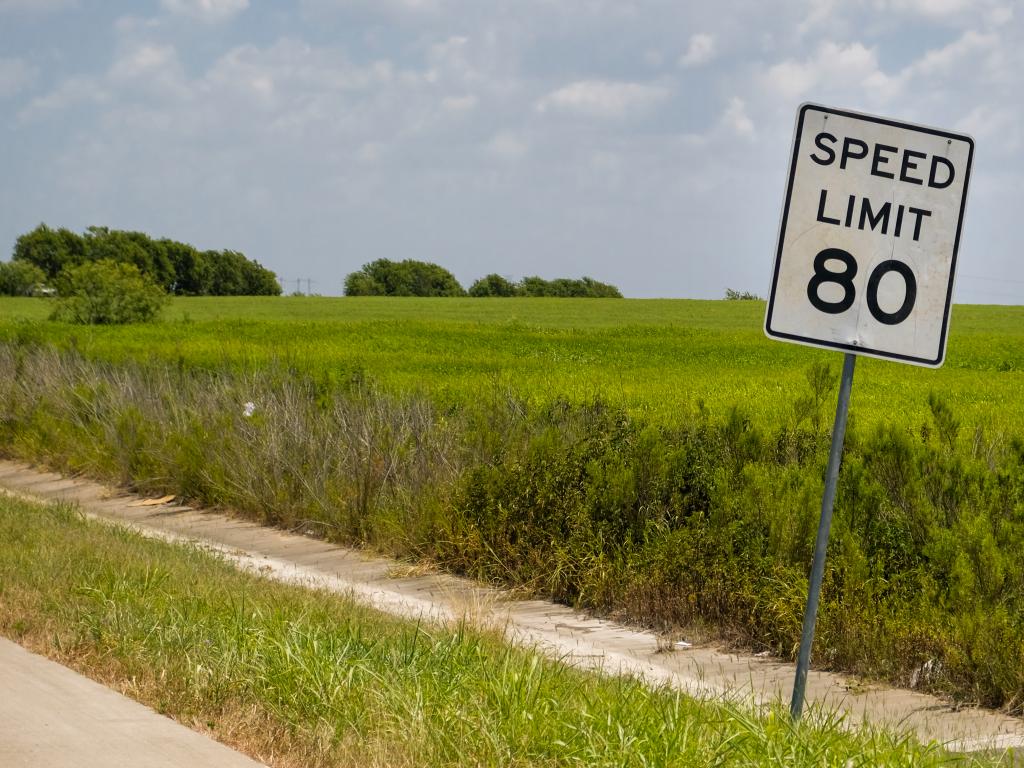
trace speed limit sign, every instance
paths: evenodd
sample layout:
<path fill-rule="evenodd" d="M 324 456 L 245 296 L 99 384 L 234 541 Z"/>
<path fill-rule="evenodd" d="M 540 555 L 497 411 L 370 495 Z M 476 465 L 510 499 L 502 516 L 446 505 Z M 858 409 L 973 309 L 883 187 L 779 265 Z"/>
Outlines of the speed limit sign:
<path fill-rule="evenodd" d="M 764 331 L 772 338 L 933 367 L 943 364 L 956 263 L 974 147 L 973 140 L 965 135 L 807 103 L 799 108 Z"/>

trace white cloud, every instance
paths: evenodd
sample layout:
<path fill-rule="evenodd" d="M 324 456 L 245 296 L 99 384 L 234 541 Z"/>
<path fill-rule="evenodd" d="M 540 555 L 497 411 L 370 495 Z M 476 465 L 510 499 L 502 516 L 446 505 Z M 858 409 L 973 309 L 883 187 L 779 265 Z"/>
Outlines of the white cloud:
<path fill-rule="evenodd" d="M 110 73 L 113 78 L 120 80 L 128 80 L 146 76 L 163 71 L 170 67 L 177 68 L 176 52 L 173 46 L 165 45 L 141 44 L 134 47 L 126 54 L 118 58 L 111 67 Z"/>
<path fill-rule="evenodd" d="M 19 120 L 23 122 L 34 120 L 47 114 L 64 110 L 75 105 L 104 103 L 110 101 L 110 94 L 96 78 L 85 76 L 75 76 L 64 81 L 47 94 L 34 99 L 18 115 Z"/>
<path fill-rule="evenodd" d="M 903 77 L 921 76 L 928 77 L 951 74 L 956 66 L 973 53 L 991 51 L 997 47 L 999 38 L 994 34 L 983 34 L 969 29 L 958 39 L 944 47 L 930 50 L 910 65 L 901 73 Z"/>
<path fill-rule="evenodd" d="M 714 57 L 716 50 L 715 39 L 712 35 L 705 33 L 697 33 L 690 37 L 688 48 L 685 54 L 680 58 L 679 62 L 680 66 L 687 68 L 699 66 L 708 62 Z"/>
<path fill-rule="evenodd" d="M 845 89 L 871 92 L 875 100 L 884 100 L 890 97 L 894 89 L 893 81 L 879 68 L 877 51 L 858 42 L 842 45 L 829 41 L 821 43 L 813 55 L 801 61 L 791 59 L 780 62 L 769 68 L 765 76 L 766 85 L 779 96 L 791 102 L 796 102 L 817 86 L 826 87 L 833 91 Z"/>
<path fill-rule="evenodd" d="M 741 98 L 733 97 L 730 101 L 721 119 L 722 124 L 736 135 L 743 138 L 750 139 L 755 138 L 755 127 L 746 110 L 746 104 Z"/>
<path fill-rule="evenodd" d="M 161 4 L 164 8 L 172 13 L 184 15 L 207 22 L 213 23 L 226 20 L 245 10 L 249 7 L 249 0 L 161 0 Z"/>
<path fill-rule="evenodd" d="M 0 98 L 8 98 L 19 93 L 32 83 L 36 76 L 36 69 L 23 60 L 16 58 L 0 58 Z"/>
<path fill-rule="evenodd" d="M 946 45 L 928 50 L 902 69 L 890 75 L 880 67 L 877 49 L 856 41 L 845 45 L 830 41 L 822 42 L 811 56 L 803 60 L 787 59 L 770 67 L 763 78 L 768 90 L 790 102 L 798 101 L 814 91 L 827 91 L 830 97 L 850 98 L 870 106 L 883 106 L 891 104 L 898 98 L 935 91 L 956 80 L 972 57 L 984 56 L 994 72 L 1008 66 L 1000 57 L 1000 40 L 997 34 L 968 30 L 959 37 Z M 971 67 L 970 71 L 977 73 L 978 67 Z"/>
<path fill-rule="evenodd" d="M 986 13 L 986 21 L 992 26 L 997 27 L 1006 25 L 1013 19 L 1014 13 L 1013 8 L 1009 6 L 996 6 Z"/>
<path fill-rule="evenodd" d="M 984 141 L 986 145 L 997 148 L 1002 152 L 1016 152 L 1021 146 L 1020 116 L 1014 109 L 1003 106 L 979 105 L 956 123 L 956 129 L 968 133 L 977 140 Z"/>
<path fill-rule="evenodd" d="M 894 11 L 906 12 L 932 18 L 940 18 L 978 11 L 986 4 L 983 0 L 877 0 L 876 5 L 881 12 Z"/>
<path fill-rule="evenodd" d="M 535 106 L 538 112 L 559 111 L 603 118 L 621 118 L 645 112 L 655 105 L 665 100 L 669 94 L 668 89 L 662 86 L 631 82 L 596 80 L 584 80 L 571 83 L 551 92 L 538 101 Z"/>
<path fill-rule="evenodd" d="M 500 133 L 496 135 L 486 144 L 485 149 L 490 153 L 496 156 L 507 159 L 515 159 L 525 155 L 529 148 L 528 144 L 522 138 L 510 133 Z"/>
<path fill-rule="evenodd" d="M 449 112 L 458 113 L 462 113 L 471 111 L 476 107 L 478 100 L 476 96 L 472 94 L 457 96 L 449 96 L 444 98 L 441 103 L 443 108 Z"/>
<path fill-rule="evenodd" d="M 805 12 L 804 17 L 800 22 L 797 28 L 797 32 L 798 36 L 802 36 L 812 29 L 813 29 L 837 18 L 836 9 L 837 0 L 809 0 L 808 7 Z"/>

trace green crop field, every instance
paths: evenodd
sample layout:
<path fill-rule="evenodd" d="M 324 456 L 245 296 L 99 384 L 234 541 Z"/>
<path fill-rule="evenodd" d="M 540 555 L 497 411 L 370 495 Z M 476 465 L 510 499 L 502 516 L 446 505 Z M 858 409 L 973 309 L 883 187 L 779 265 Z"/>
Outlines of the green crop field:
<path fill-rule="evenodd" d="M 826 361 L 838 373 L 840 354 L 767 340 L 761 330 L 764 308 L 762 302 L 663 300 L 335 298 L 217 298 L 176 298 L 160 323 L 134 326 L 84 328 L 47 323 L 48 302 L 36 299 L 0 299 L 0 334 L 35 333 L 45 339 L 75 346 L 88 357 L 116 361 L 154 358 L 218 369 L 225 363 L 250 368 L 273 360 L 334 377 L 364 376 L 386 388 L 426 393 L 439 402 L 458 403 L 498 384 L 526 398 L 592 400 L 595 396 L 639 414 L 670 422 L 679 411 L 740 405 L 755 419 L 776 422 L 790 417 L 795 394 L 806 388 L 805 371 L 815 361 Z M 890 419 L 916 427 L 927 415 L 927 396 L 933 390 L 943 393 L 965 425 L 1024 431 L 1024 307 L 958 306 L 954 308 L 946 365 L 938 371 L 864 358 L 858 363 L 852 417 L 863 424 Z"/>

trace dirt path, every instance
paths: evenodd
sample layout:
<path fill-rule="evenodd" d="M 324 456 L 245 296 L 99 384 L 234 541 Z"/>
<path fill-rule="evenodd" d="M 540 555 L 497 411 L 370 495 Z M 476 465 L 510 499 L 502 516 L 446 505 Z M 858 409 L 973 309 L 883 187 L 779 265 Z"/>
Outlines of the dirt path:
<path fill-rule="evenodd" d="M 788 702 L 795 667 L 777 660 L 721 652 L 713 648 L 698 646 L 666 652 L 654 634 L 578 614 L 568 607 L 537 600 L 514 600 L 501 591 L 443 574 L 421 574 L 405 565 L 296 534 L 287 533 L 219 513 L 170 504 L 143 504 L 144 499 L 82 479 L 70 479 L 17 463 L 0 461 L 0 488 L 38 499 L 60 499 L 78 502 L 85 513 L 97 518 L 130 525 L 150 536 L 195 541 L 223 552 L 241 567 L 255 569 L 279 580 L 308 584 L 349 593 L 385 611 L 408 617 L 443 619 L 467 616 L 475 621 L 505 626 L 513 641 L 538 646 L 557 658 L 583 666 L 635 674 L 653 682 L 665 682 L 695 695 L 733 697 L 761 702 L 777 699 Z M 843 675 L 812 671 L 807 680 L 808 703 L 845 712 L 850 721 L 910 727 L 925 741 L 937 740 L 953 750 L 963 752 L 1024 747 L 1024 720 L 977 708 L 956 709 L 934 696 L 865 683 Z"/>

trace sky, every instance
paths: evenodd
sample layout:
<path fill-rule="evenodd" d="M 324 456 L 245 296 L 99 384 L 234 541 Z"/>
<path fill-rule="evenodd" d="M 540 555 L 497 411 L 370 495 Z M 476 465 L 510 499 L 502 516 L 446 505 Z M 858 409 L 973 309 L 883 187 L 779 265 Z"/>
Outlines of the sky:
<path fill-rule="evenodd" d="M 806 100 L 969 133 L 977 145 L 959 261 L 957 302 L 1024 304 L 1024 256 L 1018 246 L 1024 215 L 1024 26 L 1024 9 L 1004 0 L 718 0 L 712 4 L 671 0 L 149 0 L 0 0 L 0 254 L 6 258 L 17 236 L 41 223 L 81 230 L 92 224 L 141 231 L 207 248 L 239 250 L 275 271 L 286 288 L 338 296 L 345 275 L 375 258 L 429 260 L 449 268 L 465 286 L 484 274 L 590 277 L 617 285 L 629 297 L 720 298 L 727 288 L 768 293 L 796 109 Z"/>

